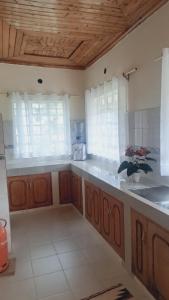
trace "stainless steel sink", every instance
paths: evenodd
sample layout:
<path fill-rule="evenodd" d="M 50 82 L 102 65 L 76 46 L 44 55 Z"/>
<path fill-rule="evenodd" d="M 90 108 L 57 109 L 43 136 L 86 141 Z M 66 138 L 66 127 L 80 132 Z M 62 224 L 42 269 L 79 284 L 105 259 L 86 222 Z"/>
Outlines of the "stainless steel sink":
<path fill-rule="evenodd" d="M 167 186 L 165 186 L 161 185 L 163 186 L 152 187 L 150 188 L 138 189 L 134 190 L 132 189 L 129 190 L 136 194 L 144 198 L 149 200 L 150 201 L 163 207 L 169 209 L 169 187 Z"/>

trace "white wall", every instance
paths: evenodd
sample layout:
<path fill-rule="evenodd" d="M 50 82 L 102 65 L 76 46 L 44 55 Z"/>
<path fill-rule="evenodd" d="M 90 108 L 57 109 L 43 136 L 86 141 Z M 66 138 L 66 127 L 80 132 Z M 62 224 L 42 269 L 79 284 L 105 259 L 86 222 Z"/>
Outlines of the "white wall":
<path fill-rule="evenodd" d="M 161 56 L 163 47 L 169 47 L 169 3 L 160 9 L 149 18 L 145 22 L 139 26 L 110 51 L 94 64 L 85 71 L 85 84 L 86 88 L 91 87 L 103 82 L 105 80 L 111 79 L 113 75 L 119 75 L 137 65 L 138 70 L 131 78 L 129 84 L 129 110 L 133 111 L 147 108 L 160 106 L 161 61 L 154 62 L 154 58 Z M 103 72 L 105 66 L 107 69 L 107 73 L 105 76 Z"/>
<path fill-rule="evenodd" d="M 79 70 L 55 69 L 49 68 L 45 68 L 29 66 L 6 64 L 0 64 L 0 110 L 3 114 L 3 118 L 9 120 L 11 119 L 11 108 L 5 93 L 14 91 L 41 92 L 55 92 L 58 94 L 62 94 L 66 93 L 71 96 L 70 101 L 70 114 L 71 119 L 84 119 L 84 100 L 83 96 L 84 86 L 84 72 Z M 43 84 L 39 85 L 37 82 L 38 77 L 43 79 Z"/>

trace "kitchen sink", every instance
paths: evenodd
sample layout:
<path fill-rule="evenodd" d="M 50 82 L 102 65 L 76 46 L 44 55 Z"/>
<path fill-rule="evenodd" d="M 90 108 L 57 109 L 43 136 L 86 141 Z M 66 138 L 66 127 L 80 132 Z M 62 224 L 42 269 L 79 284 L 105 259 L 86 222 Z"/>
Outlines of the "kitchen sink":
<path fill-rule="evenodd" d="M 146 199 L 147 199 L 152 202 L 165 208 L 169 209 L 169 187 L 167 186 L 165 186 L 161 185 L 163 186 L 159 186 L 148 188 L 139 189 L 133 190 L 135 189 L 131 189 L 129 190 L 136 194 Z"/>

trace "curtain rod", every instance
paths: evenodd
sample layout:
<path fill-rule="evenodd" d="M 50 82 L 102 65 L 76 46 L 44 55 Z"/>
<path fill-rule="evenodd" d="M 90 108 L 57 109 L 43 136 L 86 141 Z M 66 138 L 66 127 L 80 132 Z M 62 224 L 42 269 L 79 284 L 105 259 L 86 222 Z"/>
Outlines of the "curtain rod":
<path fill-rule="evenodd" d="M 43 94 L 44 95 L 52 95 L 56 94 L 58 96 L 69 95 L 67 96 L 74 97 L 80 97 L 84 95 L 82 94 L 78 94 L 80 95 L 76 94 L 76 95 L 65 93 L 64 94 L 62 93 L 57 94 L 56 92 L 48 92 L 44 93 L 38 92 L 17 92 L 21 94 L 27 93 L 29 95 Z M 7 95 L 7 97 L 9 97 L 11 93 L 12 93 L 14 92 L 9 92 L 5 91 L 4 92 L 0 92 L 0 96 L 1 94 L 4 95 L 4 94 Z"/>

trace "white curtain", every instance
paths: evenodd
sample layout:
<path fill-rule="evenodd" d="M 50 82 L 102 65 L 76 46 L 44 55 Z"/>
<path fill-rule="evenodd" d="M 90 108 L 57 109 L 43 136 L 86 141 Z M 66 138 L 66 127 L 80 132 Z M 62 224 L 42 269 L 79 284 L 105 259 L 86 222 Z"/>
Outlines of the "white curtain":
<path fill-rule="evenodd" d="M 128 93 L 127 88 L 127 81 L 121 77 L 119 78 L 113 78 L 112 81 L 106 82 L 104 84 L 86 91 L 85 97 L 86 105 L 87 131 L 87 149 L 88 153 L 107 159 L 115 161 L 119 163 L 121 157 L 124 153 L 124 150 L 127 144 L 127 130 L 126 115 L 127 97 Z"/>
<path fill-rule="evenodd" d="M 162 71 L 161 92 L 161 122 L 160 126 L 161 130 L 160 139 L 160 144 L 161 164 L 161 175 L 164 176 L 169 176 L 169 49 L 165 48 L 164 50 L 163 48 L 162 65 Z"/>
<path fill-rule="evenodd" d="M 53 156 L 68 156 L 70 153 L 70 128 L 69 111 L 68 96 L 59 96 L 55 94 L 48 95 L 40 94 L 29 94 L 25 93 L 23 94 L 15 92 L 10 95 L 12 103 L 14 140 L 14 153 L 16 158 L 21 158 Z"/>

